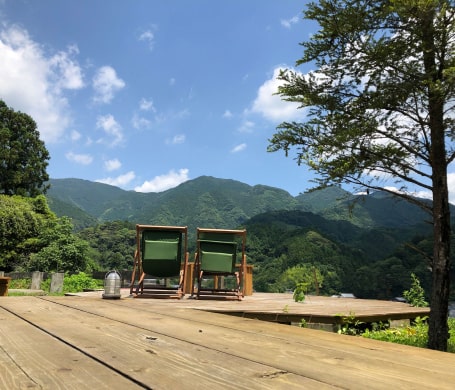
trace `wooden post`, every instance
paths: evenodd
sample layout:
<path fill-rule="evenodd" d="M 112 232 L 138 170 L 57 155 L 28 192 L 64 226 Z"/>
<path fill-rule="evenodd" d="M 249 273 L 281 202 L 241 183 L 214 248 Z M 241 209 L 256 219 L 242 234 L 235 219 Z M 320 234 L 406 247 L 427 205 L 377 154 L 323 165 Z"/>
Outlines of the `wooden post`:
<path fill-rule="evenodd" d="M 36 271 L 35 270 L 32 274 L 32 278 L 31 287 L 32 290 L 37 290 L 41 289 L 41 283 L 43 280 L 44 272 Z"/>
<path fill-rule="evenodd" d="M 58 273 L 58 272 L 52 274 L 51 279 L 50 293 L 60 293 L 63 291 L 63 287 L 64 273 Z"/>

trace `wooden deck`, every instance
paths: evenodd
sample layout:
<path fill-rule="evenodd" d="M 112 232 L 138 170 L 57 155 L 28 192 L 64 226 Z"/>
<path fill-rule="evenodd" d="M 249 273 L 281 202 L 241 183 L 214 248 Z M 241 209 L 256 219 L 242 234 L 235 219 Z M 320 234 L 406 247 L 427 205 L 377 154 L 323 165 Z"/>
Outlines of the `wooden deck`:
<path fill-rule="evenodd" d="M 7 389 L 201 389 L 451 389 L 455 387 L 455 355 L 327 332 L 238 317 L 257 316 L 261 313 L 278 316 L 293 314 L 300 310 L 329 317 L 330 313 L 375 316 L 381 311 L 403 311 L 406 307 L 399 303 L 373 301 L 365 307 L 365 301 L 310 297 L 305 304 L 293 303 L 291 295 L 256 294 L 240 302 L 144 299 L 125 298 L 118 300 L 101 299 L 101 293 L 90 293 L 83 296 L 51 297 L 47 296 L 0 297 L 0 389 Z M 238 316 L 221 314 L 214 311 L 232 311 Z"/>

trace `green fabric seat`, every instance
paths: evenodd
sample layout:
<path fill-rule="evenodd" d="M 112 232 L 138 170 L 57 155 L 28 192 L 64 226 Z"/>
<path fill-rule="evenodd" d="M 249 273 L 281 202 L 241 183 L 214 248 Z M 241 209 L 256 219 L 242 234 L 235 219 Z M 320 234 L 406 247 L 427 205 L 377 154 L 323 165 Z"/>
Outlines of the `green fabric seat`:
<path fill-rule="evenodd" d="M 233 260 L 232 262 L 233 255 L 225 253 L 210 252 L 202 251 L 201 262 L 201 268 L 204 272 L 217 273 L 233 273 Z"/>
<path fill-rule="evenodd" d="M 236 262 L 237 246 L 237 242 L 231 242 L 208 240 L 200 240 L 199 244 L 201 251 L 201 262 L 200 269 L 206 273 L 234 273 Z"/>
<path fill-rule="evenodd" d="M 158 277 L 169 277 L 178 275 L 180 271 L 180 258 L 178 257 L 179 249 L 179 241 L 174 241 L 144 240 L 143 257 L 143 269 L 146 274 Z"/>
<path fill-rule="evenodd" d="M 179 275 L 181 267 L 181 253 L 182 233 L 174 231 L 150 230 L 144 230 L 142 233 L 142 264 L 143 270 L 147 275 L 155 277 L 174 277 Z"/>

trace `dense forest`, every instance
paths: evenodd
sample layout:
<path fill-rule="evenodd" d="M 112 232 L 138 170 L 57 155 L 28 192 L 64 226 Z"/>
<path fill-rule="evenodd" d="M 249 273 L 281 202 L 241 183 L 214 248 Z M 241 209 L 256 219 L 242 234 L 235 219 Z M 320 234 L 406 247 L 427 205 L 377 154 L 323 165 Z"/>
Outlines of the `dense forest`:
<path fill-rule="evenodd" d="M 189 226 L 190 260 L 195 247 L 194 239 L 196 227 L 231 228 L 246 228 L 248 233 L 247 249 L 248 263 L 254 265 L 254 287 L 256 291 L 278 292 L 293 289 L 297 283 L 305 282 L 308 293 L 331 294 L 352 291 L 357 297 L 387 299 L 401 295 L 411 284 L 411 273 L 417 275 L 426 291 L 430 291 L 431 277 L 428 262 L 432 246 L 430 225 L 425 221 L 426 214 L 416 206 L 379 193 L 355 196 L 337 187 L 301 194 L 295 197 L 282 190 L 264 186 L 251 186 L 231 180 L 200 177 L 160 194 L 138 194 L 102 184 L 73 179 L 52 180 L 48 196 L 50 208 L 58 215 L 71 216 L 78 237 L 88 243 L 90 260 L 102 270 L 132 268 L 136 223 Z"/>

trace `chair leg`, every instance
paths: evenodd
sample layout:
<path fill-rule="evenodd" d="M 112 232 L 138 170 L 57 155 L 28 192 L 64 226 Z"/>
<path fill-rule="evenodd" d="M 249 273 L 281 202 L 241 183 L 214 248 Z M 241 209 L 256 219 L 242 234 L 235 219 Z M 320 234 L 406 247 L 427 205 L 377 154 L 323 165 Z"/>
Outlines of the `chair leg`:
<path fill-rule="evenodd" d="M 143 294 L 143 282 L 146 275 L 146 274 L 147 273 L 143 272 L 138 282 L 136 289 L 136 294 L 139 294 L 139 289 L 141 290 L 140 293 Z"/>
<path fill-rule="evenodd" d="M 200 272 L 199 270 L 198 277 L 198 281 L 197 285 L 198 283 L 197 289 L 198 287 L 197 294 L 197 298 L 201 297 L 200 296 L 201 288 L 202 288 L 202 284 L 203 270 L 201 270 Z"/>

